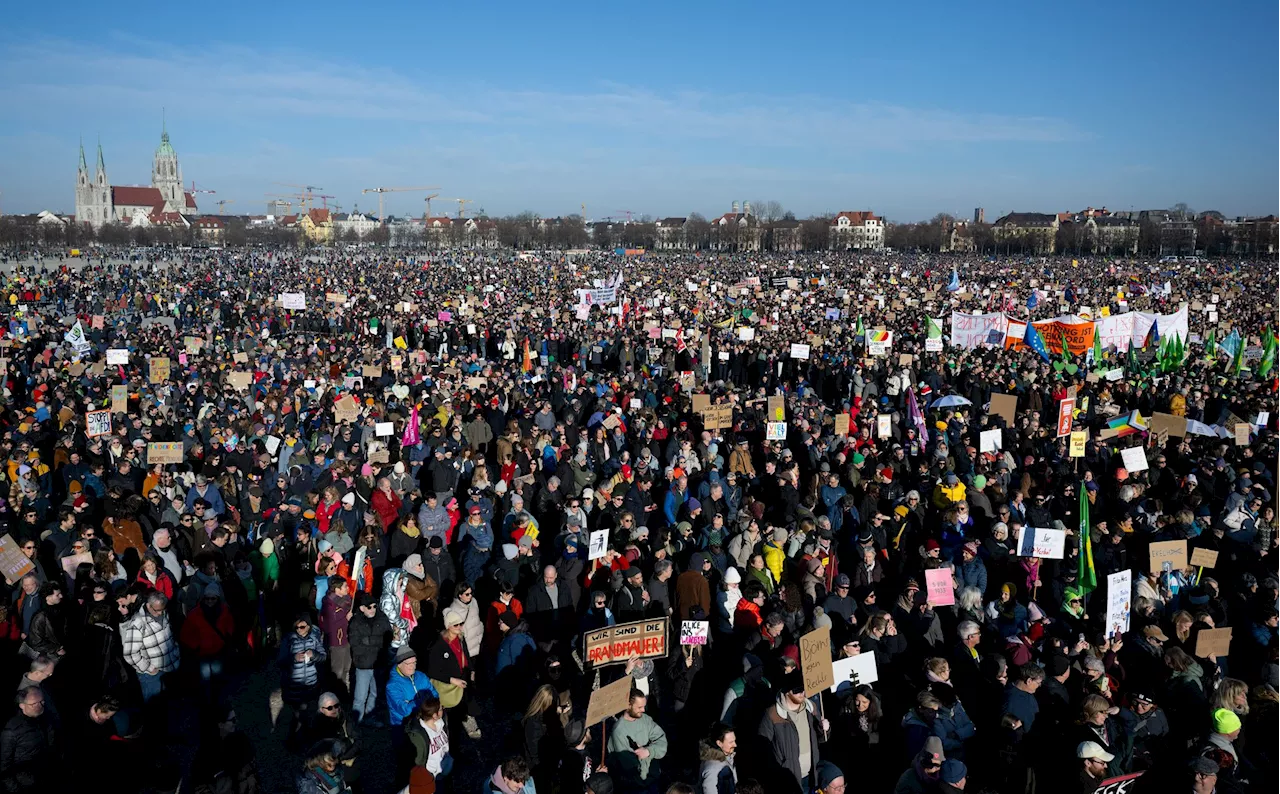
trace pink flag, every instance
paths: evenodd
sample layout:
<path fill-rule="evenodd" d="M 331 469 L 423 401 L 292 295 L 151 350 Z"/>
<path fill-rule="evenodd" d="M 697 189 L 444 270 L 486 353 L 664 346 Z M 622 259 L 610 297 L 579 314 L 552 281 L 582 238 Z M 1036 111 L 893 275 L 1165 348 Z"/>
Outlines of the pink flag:
<path fill-rule="evenodd" d="M 411 416 L 406 424 L 402 435 L 401 446 L 406 447 L 418 444 L 420 440 L 419 421 L 419 414 L 418 409 L 415 405 L 411 410 Z"/>

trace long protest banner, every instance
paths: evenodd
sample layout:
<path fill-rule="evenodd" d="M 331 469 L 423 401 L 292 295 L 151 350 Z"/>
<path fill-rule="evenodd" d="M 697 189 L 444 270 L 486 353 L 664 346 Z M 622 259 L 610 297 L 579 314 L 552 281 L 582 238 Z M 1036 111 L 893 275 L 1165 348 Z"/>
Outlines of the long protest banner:
<path fill-rule="evenodd" d="M 1154 326 L 1161 338 L 1175 334 L 1185 341 L 1189 338 L 1189 318 L 1187 306 L 1172 314 L 1160 315 L 1141 312 L 1130 312 L 1091 320 L 1072 315 L 1065 315 L 1033 323 L 1050 353 L 1061 353 L 1064 333 L 1070 352 L 1082 356 L 1093 344 L 1095 334 L 1102 348 L 1124 351 L 1131 345 L 1141 347 L 1146 341 Z M 969 314 L 953 311 L 951 325 L 951 346 L 969 349 L 980 347 L 997 347 L 1020 348 L 1027 324 L 1003 313 Z"/>
<path fill-rule="evenodd" d="M 624 663 L 633 656 L 643 658 L 667 656 L 667 618 L 644 620 L 615 625 L 584 634 L 584 658 L 597 666 Z"/>

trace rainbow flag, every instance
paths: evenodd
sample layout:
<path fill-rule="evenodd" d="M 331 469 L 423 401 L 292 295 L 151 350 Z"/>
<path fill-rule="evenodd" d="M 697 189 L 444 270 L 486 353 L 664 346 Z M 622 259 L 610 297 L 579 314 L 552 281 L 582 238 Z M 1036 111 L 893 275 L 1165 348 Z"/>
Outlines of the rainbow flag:
<path fill-rule="evenodd" d="M 1134 410 L 1129 414 L 1119 416 L 1109 421 L 1107 425 L 1108 429 L 1116 431 L 1115 437 L 1123 437 L 1141 432 L 1147 432 L 1148 426 L 1138 410 Z"/>

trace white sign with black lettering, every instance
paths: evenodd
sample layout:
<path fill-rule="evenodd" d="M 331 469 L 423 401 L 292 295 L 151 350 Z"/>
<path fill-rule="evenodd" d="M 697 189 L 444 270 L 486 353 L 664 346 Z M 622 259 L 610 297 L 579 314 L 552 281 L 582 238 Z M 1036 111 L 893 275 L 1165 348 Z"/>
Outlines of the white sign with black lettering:
<path fill-rule="evenodd" d="M 680 642 L 681 645 L 706 645 L 708 641 L 709 631 L 709 621 L 686 621 L 681 623 Z"/>

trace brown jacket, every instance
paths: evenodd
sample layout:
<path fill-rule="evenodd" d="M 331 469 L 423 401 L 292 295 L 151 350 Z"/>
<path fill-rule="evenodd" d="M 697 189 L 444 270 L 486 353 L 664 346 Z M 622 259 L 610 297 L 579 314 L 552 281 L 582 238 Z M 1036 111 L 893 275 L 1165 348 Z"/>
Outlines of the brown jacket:
<path fill-rule="evenodd" d="M 112 547 L 117 556 L 123 556 L 126 550 L 132 548 L 141 556 L 147 551 L 140 524 L 134 520 L 109 518 L 103 520 L 102 530 L 112 539 Z"/>
<path fill-rule="evenodd" d="M 682 619 L 690 619 L 690 612 L 695 605 L 702 608 L 705 619 L 710 619 L 712 615 L 710 608 L 710 592 L 709 583 L 705 576 L 698 570 L 691 570 L 681 573 L 676 579 L 675 602 L 676 611 Z"/>

